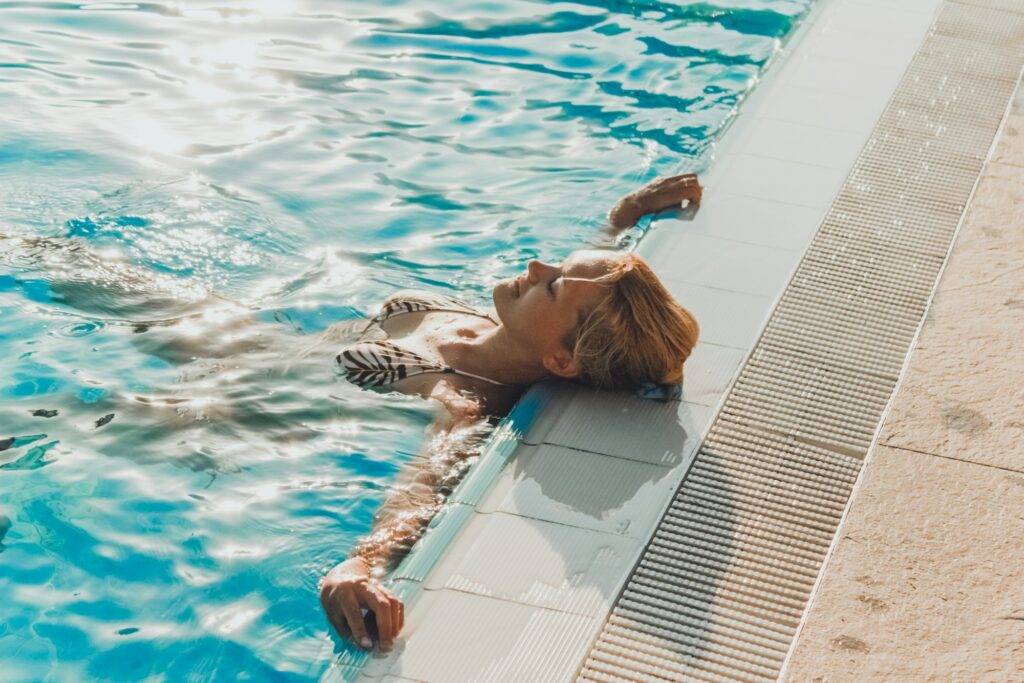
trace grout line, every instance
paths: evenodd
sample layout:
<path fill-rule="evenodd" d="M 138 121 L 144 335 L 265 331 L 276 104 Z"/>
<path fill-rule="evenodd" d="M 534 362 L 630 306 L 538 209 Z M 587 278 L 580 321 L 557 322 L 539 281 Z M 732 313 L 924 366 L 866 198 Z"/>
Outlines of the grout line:
<path fill-rule="evenodd" d="M 877 444 L 888 449 L 904 451 L 920 455 L 928 456 L 967 464 L 1019 474 L 1024 474 L 1024 466 L 1020 469 L 980 462 L 952 456 L 900 446 L 892 445 L 880 440 Z"/>
<path fill-rule="evenodd" d="M 475 514 L 491 516 L 489 515 L 501 514 L 560 526 L 592 532 L 616 538 L 634 539 L 639 543 L 643 543 L 644 538 L 626 533 L 617 533 L 585 526 L 564 521 L 553 520 L 506 510 L 498 509 L 487 511 L 482 510 L 477 506 L 474 510 Z"/>
<path fill-rule="evenodd" d="M 764 250 L 777 252 L 781 254 L 796 252 L 802 253 L 805 249 L 798 247 L 781 247 L 772 245 L 746 241 L 718 235 L 707 234 L 703 232 L 694 232 L 686 234 L 696 237 L 757 247 Z M 729 197 L 769 202 L 774 204 L 818 211 L 824 214 L 828 207 L 810 205 L 766 199 L 757 196 L 738 192 L 730 189 L 723 193 Z M 679 280 L 668 275 L 660 277 L 690 284 L 696 284 L 713 289 L 719 289 L 725 291 L 733 291 L 754 296 L 763 296 L 756 294 L 707 285 L 699 283 Z M 742 154 L 768 160 L 783 161 L 787 163 L 798 163 L 764 156 L 737 152 L 737 155 Z M 670 220 L 675 220 L 685 224 L 691 223 L 691 220 L 676 219 L 671 216 L 666 216 Z M 811 167 L 815 168 L 826 168 L 824 167 Z"/>
<path fill-rule="evenodd" d="M 431 588 L 424 585 L 422 591 L 438 594 L 442 592 L 455 592 L 465 595 L 469 595 L 477 598 L 494 600 L 505 603 L 517 605 L 531 609 L 542 610 L 559 614 L 566 614 L 579 617 L 583 617 L 589 620 L 593 621 L 597 619 L 595 616 L 571 610 L 561 609 L 554 607 L 521 602 L 516 600 L 504 597 L 492 595 L 486 595 L 454 587 L 445 586 L 440 588 Z"/>
<path fill-rule="evenodd" d="M 994 11 L 1005 12 L 1011 14 L 1024 14 L 1024 5 L 1019 9 L 1009 9 L 1005 7 L 998 6 L 994 6 L 984 0 L 946 0 L 947 2 Z"/>
<path fill-rule="evenodd" d="M 797 125 L 804 125 L 824 131 L 846 133 L 862 135 L 866 134 L 870 135 L 872 128 L 858 129 L 848 128 L 844 128 L 805 123 L 805 122 L 776 115 L 763 114 L 759 118 L 762 120 L 772 120 Z M 809 92 L 820 92 L 812 88 L 790 84 L 780 84 L 790 88 L 807 90 Z M 835 93 L 826 93 L 830 95 Z"/>
<path fill-rule="evenodd" d="M 581 530 L 618 539 L 623 538 L 637 538 L 626 534 L 618 534 L 613 532 L 581 526 L 575 524 L 542 518 L 499 509 L 493 510 L 489 512 L 485 512 L 474 506 L 474 513 L 480 515 L 502 515 L 510 517 L 516 517 L 558 526 Z M 643 539 L 638 539 L 641 543 Z"/>
<path fill-rule="evenodd" d="M 817 164 L 760 153 L 749 151 L 741 148 L 737 150 L 736 156 L 746 156 L 758 158 L 770 161 L 774 161 L 800 165 L 812 169 L 820 169 L 841 172 L 850 166 L 848 162 L 841 165 L 835 165 Z M 796 123 L 779 119 L 771 118 L 771 120 L 787 123 L 793 125 L 802 126 L 803 124 Z M 828 130 L 831 132 L 840 132 L 834 129 L 830 129 L 818 128 L 818 130 Z M 761 120 L 769 120 L 770 117 L 765 117 Z M 794 204 L 794 206 L 806 206 L 801 204 Z M 855 131 L 845 131 L 853 134 Z M 808 207 L 806 208 L 817 208 L 819 207 Z"/>
<path fill-rule="evenodd" d="M 593 451 L 588 449 L 546 441 L 542 441 L 537 443 L 529 443 L 521 440 L 524 445 L 536 448 L 542 446 L 549 446 L 561 448 L 591 455 L 607 457 L 627 462 L 660 467 L 670 471 L 677 466 L 670 466 L 652 462 L 639 460 L 619 455 L 597 451 Z"/>
<path fill-rule="evenodd" d="M 682 280 L 666 275 L 667 276 L 659 276 L 660 279 L 670 281 L 676 284 L 691 286 L 722 292 L 730 293 L 762 300 L 771 304 L 772 297 L 758 294 L 753 294 L 734 289 L 690 282 Z M 713 344 L 715 345 L 738 350 L 745 351 L 747 347 L 742 347 L 725 344 Z M 756 243 L 741 242 L 753 246 L 762 246 Z M 712 344 L 710 341 L 706 343 Z"/>

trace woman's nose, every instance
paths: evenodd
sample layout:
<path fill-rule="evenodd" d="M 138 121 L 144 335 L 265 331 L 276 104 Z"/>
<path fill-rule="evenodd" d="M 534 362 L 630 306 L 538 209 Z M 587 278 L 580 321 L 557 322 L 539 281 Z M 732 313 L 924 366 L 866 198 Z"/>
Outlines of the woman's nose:
<path fill-rule="evenodd" d="M 528 279 L 531 284 L 536 284 L 547 265 L 540 261 L 535 259 L 528 262 Z"/>

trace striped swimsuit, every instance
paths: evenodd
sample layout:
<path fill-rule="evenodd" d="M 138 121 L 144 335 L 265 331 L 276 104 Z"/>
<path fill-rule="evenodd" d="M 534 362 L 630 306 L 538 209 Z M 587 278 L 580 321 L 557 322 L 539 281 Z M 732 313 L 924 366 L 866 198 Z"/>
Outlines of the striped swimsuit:
<path fill-rule="evenodd" d="M 369 340 L 355 343 L 337 355 L 336 360 L 347 380 L 363 388 L 383 388 L 405 378 L 422 374 L 435 373 L 457 374 L 499 385 L 505 384 L 489 378 L 458 370 L 445 364 L 439 359 L 429 359 L 387 340 Z M 389 298 L 383 305 L 380 312 L 371 322 L 369 327 L 399 315 L 422 311 L 463 313 L 493 320 L 489 315 L 458 299 L 444 295 L 425 292 L 410 291 L 399 293 Z"/>

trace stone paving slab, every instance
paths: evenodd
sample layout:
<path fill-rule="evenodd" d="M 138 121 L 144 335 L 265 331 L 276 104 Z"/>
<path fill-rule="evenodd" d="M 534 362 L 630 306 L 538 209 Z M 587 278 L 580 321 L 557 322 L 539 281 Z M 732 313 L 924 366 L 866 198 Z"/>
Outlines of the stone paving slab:
<path fill-rule="evenodd" d="M 1021 140 L 1024 135 L 1024 90 L 1018 90 L 1013 108 L 1006 121 L 1003 133 L 993 153 L 992 161 L 998 163 L 1024 167 L 1024 144 Z"/>
<path fill-rule="evenodd" d="M 786 681 L 1019 681 L 1024 675 L 1024 595 L 1019 588 L 1024 558 L 1024 474 L 884 447 L 877 448 L 867 465 L 864 480 L 841 531 L 841 537 L 792 658 Z"/>
<path fill-rule="evenodd" d="M 1024 470 L 1024 366 L 1021 340 L 1024 335 L 1024 167 L 990 163 L 986 168 L 944 274 L 904 380 L 880 436 L 880 443 L 979 463 Z"/>

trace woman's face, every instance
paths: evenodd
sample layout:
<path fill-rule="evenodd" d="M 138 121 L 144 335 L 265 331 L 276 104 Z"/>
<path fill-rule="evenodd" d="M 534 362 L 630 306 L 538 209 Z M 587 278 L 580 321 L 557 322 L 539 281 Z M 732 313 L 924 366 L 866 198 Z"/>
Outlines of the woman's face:
<path fill-rule="evenodd" d="M 579 251 L 572 254 L 560 264 L 554 265 L 535 260 L 530 262 L 526 271 L 515 278 L 498 283 L 493 292 L 494 303 L 499 318 L 513 342 L 535 351 L 541 358 L 559 353 L 568 354 L 570 350 L 565 348 L 563 341 L 585 312 L 597 305 L 607 294 L 609 285 L 590 281 L 606 274 L 621 257 L 613 253 L 597 251 Z"/>

